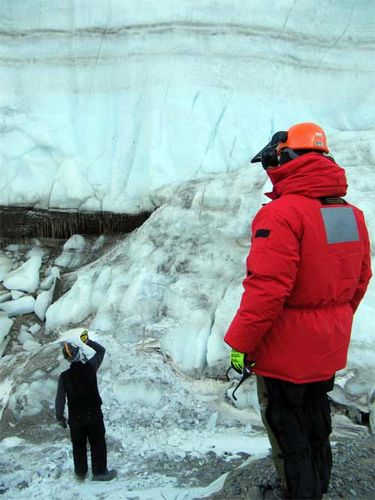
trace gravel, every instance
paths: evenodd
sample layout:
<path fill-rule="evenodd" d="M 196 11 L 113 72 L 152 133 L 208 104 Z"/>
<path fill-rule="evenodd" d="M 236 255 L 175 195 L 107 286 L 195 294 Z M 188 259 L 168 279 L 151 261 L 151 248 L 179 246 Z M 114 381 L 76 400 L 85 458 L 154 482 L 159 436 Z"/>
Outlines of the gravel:
<path fill-rule="evenodd" d="M 340 442 L 333 447 L 333 467 L 330 485 L 324 500 L 338 499 L 353 500 L 375 500 L 375 484 L 374 480 L 375 466 L 375 436 L 360 440 Z M 212 500 L 226 500 L 234 498 L 240 500 L 267 500 L 283 498 L 279 482 L 270 458 L 264 458 L 253 462 L 241 468 L 234 470 L 229 474 L 221 491 L 209 497 Z"/>

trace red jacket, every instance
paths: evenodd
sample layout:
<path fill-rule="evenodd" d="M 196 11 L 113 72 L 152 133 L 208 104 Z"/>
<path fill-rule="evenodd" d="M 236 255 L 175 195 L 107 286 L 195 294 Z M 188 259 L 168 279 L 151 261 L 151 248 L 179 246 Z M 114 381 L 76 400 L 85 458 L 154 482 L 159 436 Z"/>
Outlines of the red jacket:
<path fill-rule="evenodd" d="M 259 211 L 253 220 L 251 247 L 247 262 L 247 275 L 243 283 L 244 291 L 239 308 L 225 336 L 225 341 L 237 351 L 246 353 L 256 361 L 256 374 L 298 383 L 312 382 L 328 379 L 338 370 L 345 367 L 351 331 L 353 316 L 365 292 L 371 276 L 370 247 L 363 213 L 353 205 L 341 201 L 340 197 L 346 194 L 347 185 L 344 170 L 332 161 L 319 154 L 309 152 L 268 173 L 275 188 L 269 196 L 274 200 Z"/>

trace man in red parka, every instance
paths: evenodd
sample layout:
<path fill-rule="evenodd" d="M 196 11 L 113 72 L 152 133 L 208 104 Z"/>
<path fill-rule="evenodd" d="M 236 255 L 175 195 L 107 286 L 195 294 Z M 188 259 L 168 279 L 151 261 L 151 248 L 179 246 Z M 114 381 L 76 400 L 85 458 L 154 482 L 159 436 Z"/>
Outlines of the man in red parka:
<path fill-rule="evenodd" d="M 329 436 L 331 432 L 331 418 L 327 394 L 333 387 L 335 372 L 345 367 L 354 313 L 364 295 L 371 276 L 370 245 L 363 212 L 342 198 L 347 192 L 347 182 L 344 170 L 329 156 L 325 133 L 318 125 L 311 123 L 298 123 L 288 130 L 276 133 L 269 144 L 253 158 L 252 162 L 261 162 L 273 184 L 273 191 L 268 195 L 272 201 L 261 208 L 253 220 L 250 252 L 247 259 L 247 275 L 243 282 L 244 290 L 239 308 L 225 336 L 225 342 L 232 347 L 231 357 L 232 367 L 241 372 L 254 361 L 262 416 L 270 438 L 275 464 L 290 498 L 321 498 L 328 488 L 332 464 Z"/>

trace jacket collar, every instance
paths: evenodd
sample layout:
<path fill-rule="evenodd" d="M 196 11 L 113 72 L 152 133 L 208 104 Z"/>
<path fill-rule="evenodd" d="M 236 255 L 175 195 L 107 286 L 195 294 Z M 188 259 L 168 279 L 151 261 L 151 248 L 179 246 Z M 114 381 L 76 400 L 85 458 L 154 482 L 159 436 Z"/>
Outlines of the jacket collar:
<path fill-rule="evenodd" d="M 308 153 L 297 158 L 287 163 L 280 167 L 267 171 L 267 173 L 273 185 L 273 191 L 265 194 L 270 198 L 274 199 L 287 194 L 298 194 L 313 198 L 332 196 L 340 197 L 345 195 L 348 187 L 345 172 L 343 168 L 339 166 L 332 160 L 320 154 L 314 153 Z"/>

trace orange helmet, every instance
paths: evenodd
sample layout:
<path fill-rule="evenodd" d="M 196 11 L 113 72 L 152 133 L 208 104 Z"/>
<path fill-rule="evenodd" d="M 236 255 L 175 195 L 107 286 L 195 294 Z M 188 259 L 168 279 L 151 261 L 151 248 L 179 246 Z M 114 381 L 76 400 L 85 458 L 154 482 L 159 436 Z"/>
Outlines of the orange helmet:
<path fill-rule="evenodd" d="M 328 153 L 329 151 L 324 130 L 319 126 L 310 122 L 302 122 L 304 123 L 299 123 L 289 128 L 287 132 L 287 138 L 285 142 L 280 142 L 277 147 L 277 154 L 279 154 L 282 149 L 289 148 L 294 150 L 298 150 L 302 149 L 322 151 L 323 152 Z"/>

